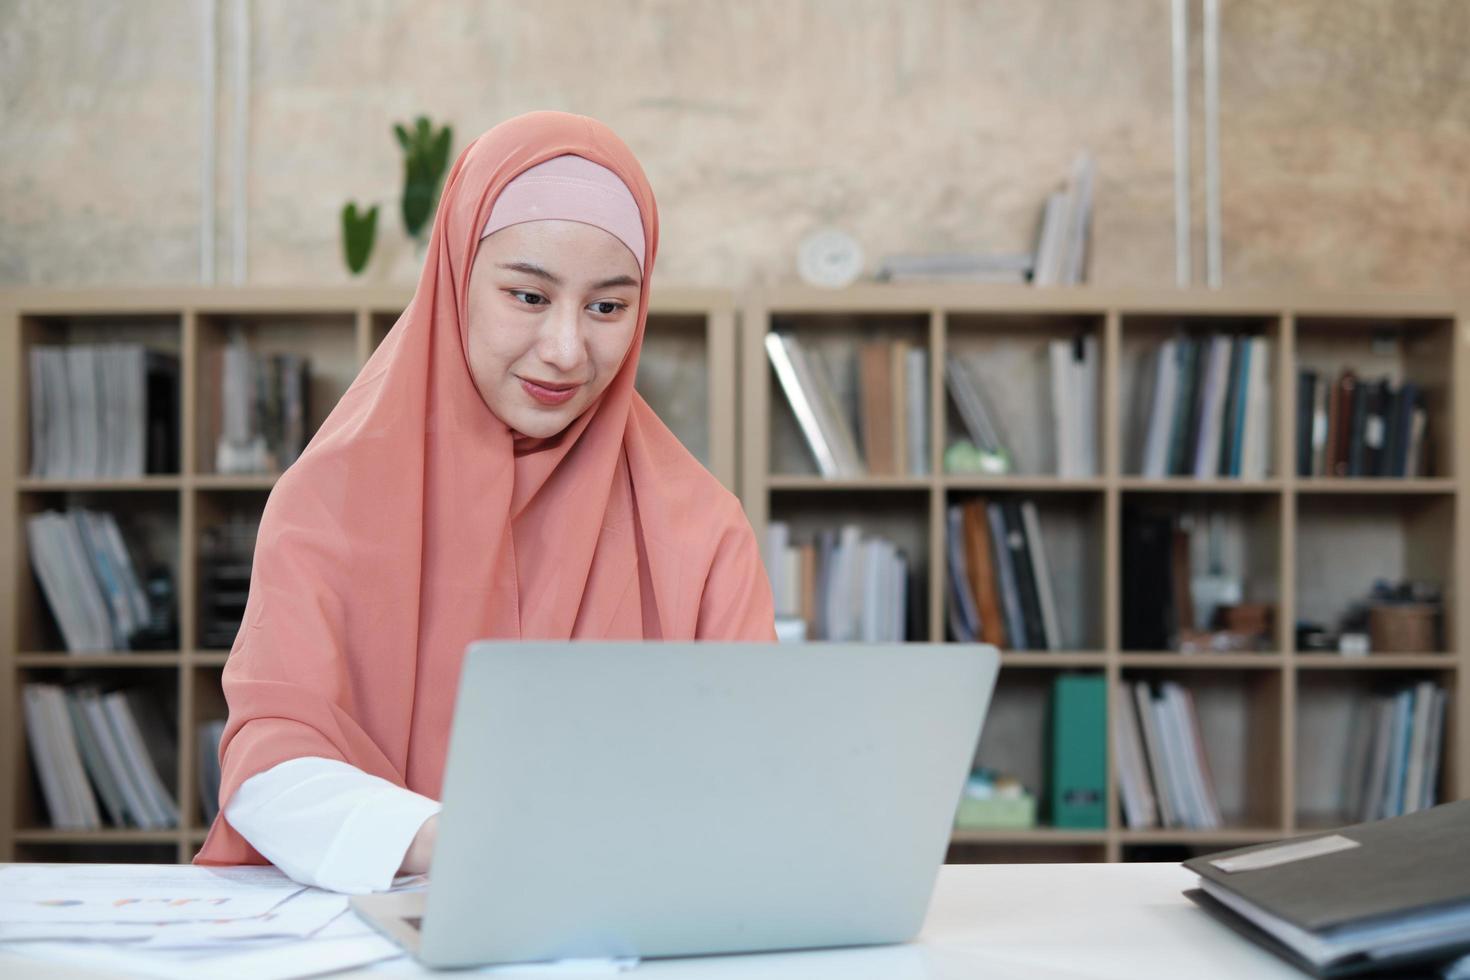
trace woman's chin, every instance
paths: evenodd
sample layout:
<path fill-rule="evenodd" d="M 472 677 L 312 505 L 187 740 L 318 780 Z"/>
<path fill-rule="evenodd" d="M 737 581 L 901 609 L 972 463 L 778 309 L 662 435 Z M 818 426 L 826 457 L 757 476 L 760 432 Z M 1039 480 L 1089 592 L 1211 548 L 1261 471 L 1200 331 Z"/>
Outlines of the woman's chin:
<path fill-rule="evenodd" d="M 523 408 L 515 413 L 515 418 L 509 421 L 510 427 L 524 436 L 540 439 L 550 438 L 560 433 L 576 419 L 579 410 L 568 405 L 559 407 L 553 411 L 538 407 Z"/>

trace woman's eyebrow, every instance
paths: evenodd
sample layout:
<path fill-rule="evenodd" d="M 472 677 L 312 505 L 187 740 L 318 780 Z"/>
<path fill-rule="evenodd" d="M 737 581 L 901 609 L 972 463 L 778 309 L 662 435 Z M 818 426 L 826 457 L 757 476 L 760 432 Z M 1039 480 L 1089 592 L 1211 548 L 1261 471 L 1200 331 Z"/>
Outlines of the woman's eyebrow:
<path fill-rule="evenodd" d="M 520 272 L 539 277 L 556 285 L 561 285 L 562 281 L 560 277 L 532 263 L 522 261 L 509 263 L 500 263 L 499 267 L 507 270 Z"/>
<path fill-rule="evenodd" d="M 563 285 L 563 280 L 556 275 L 532 263 L 521 261 L 520 262 L 500 263 L 498 267 L 508 270 L 536 276 L 558 286 Z M 630 286 L 636 288 L 641 287 L 641 281 L 627 275 L 620 275 L 593 283 L 591 288 L 597 290 L 621 286 Z"/>
<path fill-rule="evenodd" d="M 627 275 L 620 275 L 611 278 L 598 281 L 592 285 L 593 290 L 597 290 L 619 286 L 631 286 L 636 288 L 641 285 L 641 281 Z"/>

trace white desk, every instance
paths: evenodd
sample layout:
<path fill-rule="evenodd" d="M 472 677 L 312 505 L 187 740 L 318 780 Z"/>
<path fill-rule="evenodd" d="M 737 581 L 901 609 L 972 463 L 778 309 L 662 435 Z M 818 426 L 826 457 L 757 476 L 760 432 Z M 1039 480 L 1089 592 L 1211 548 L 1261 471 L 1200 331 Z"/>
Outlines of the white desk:
<path fill-rule="evenodd" d="M 1079 980 L 1083 978 L 1206 980 L 1210 978 L 1299 979 L 1305 976 L 1217 924 L 1180 894 L 1196 882 L 1194 875 L 1172 864 L 996 865 L 946 866 L 941 872 L 925 926 L 915 944 L 861 949 L 647 961 L 630 973 L 605 975 L 656 980 L 931 980 L 1030 978 L 1034 980 Z M 0 952 L 0 978 L 94 978 L 108 975 Z M 436 975 L 402 959 L 338 976 Z M 534 975 L 553 976 L 542 968 Z"/>

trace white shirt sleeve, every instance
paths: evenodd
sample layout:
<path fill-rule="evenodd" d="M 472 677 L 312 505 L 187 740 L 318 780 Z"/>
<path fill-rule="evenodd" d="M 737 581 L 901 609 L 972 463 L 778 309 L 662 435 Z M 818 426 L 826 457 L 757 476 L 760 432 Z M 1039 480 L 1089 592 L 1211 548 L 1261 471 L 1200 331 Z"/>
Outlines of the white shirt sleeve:
<path fill-rule="evenodd" d="M 388 889 L 421 825 L 442 808 L 438 802 L 363 771 L 344 762 L 318 757 L 303 757 L 285 761 L 244 781 L 225 806 L 225 818 L 254 848 L 293 880 L 333 891 L 358 894 Z"/>

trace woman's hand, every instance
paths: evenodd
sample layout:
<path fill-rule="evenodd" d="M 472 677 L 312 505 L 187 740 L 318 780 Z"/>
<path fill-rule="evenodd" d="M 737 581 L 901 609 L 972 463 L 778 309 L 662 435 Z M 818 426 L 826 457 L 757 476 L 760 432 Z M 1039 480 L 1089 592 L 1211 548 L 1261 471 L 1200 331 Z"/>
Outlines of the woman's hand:
<path fill-rule="evenodd" d="M 429 870 L 437 838 L 437 829 L 438 813 L 427 819 L 420 828 L 410 845 L 397 874 L 404 875 L 425 873 Z"/>

